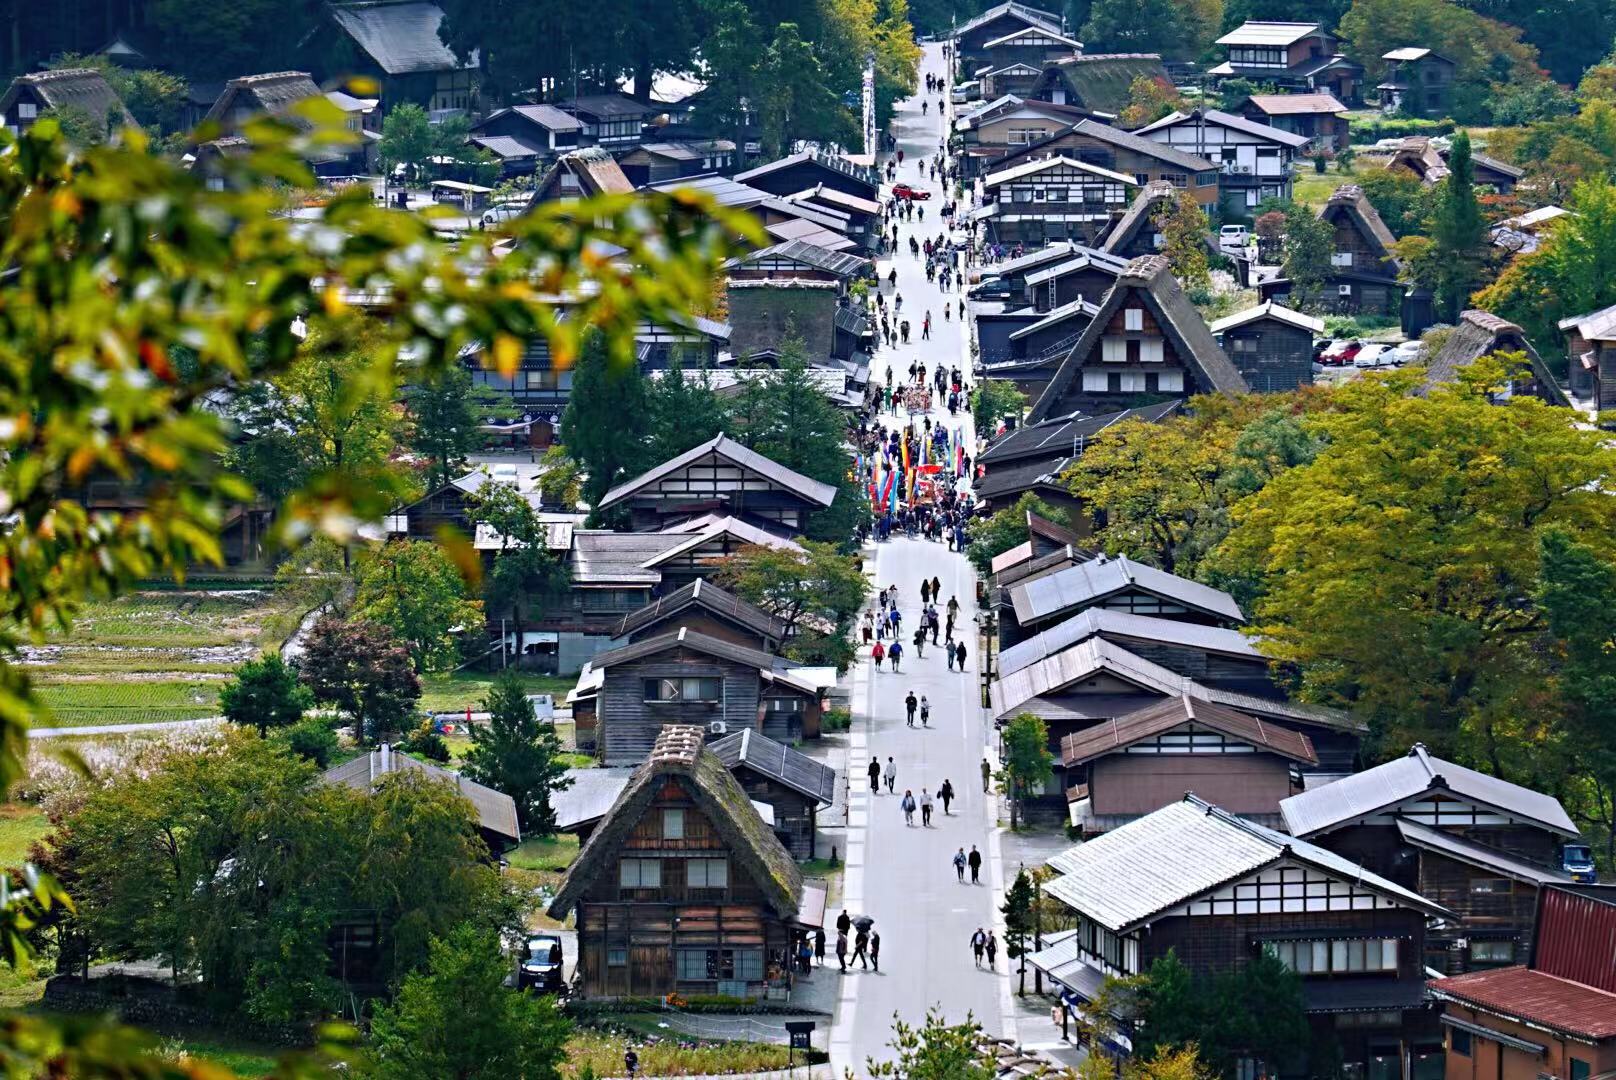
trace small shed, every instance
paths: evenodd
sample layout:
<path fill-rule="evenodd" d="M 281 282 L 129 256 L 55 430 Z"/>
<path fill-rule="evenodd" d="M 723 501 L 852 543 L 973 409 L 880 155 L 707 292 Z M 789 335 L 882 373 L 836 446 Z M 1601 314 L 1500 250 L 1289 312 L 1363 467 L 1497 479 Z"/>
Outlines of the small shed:
<path fill-rule="evenodd" d="M 773 808 L 773 827 L 776 834 L 796 859 L 805 860 L 816 857 L 817 812 L 835 801 L 836 771 L 803 753 L 753 730 L 747 730 L 726 736 L 710 744 L 710 749 L 736 777 L 750 798 Z"/>
<path fill-rule="evenodd" d="M 1260 393 L 1281 392 L 1312 384 L 1312 355 L 1314 338 L 1325 330 L 1322 320 L 1269 301 L 1212 323 L 1210 329 L 1252 390 Z"/>

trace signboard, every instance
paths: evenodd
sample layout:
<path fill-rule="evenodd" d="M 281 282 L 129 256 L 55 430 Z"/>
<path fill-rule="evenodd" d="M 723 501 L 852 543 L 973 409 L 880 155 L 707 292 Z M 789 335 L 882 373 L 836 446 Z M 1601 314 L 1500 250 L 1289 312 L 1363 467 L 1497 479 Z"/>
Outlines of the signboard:
<path fill-rule="evenodd" d="M 877 152 L 875 112 L 875 59 L 873 50 L 866 58 L 862 84 L 862 114 L 863 154 L 873 163 Z"/>

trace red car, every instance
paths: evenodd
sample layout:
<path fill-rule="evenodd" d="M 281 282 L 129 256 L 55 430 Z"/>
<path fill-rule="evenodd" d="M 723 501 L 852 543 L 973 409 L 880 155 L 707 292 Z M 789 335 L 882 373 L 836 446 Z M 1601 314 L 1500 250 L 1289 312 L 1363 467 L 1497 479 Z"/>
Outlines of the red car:
<path fill-rule="evenodd" d="M 925 190 L 915 189 L 908 184 L 898 183 L 892 190 L 892 194 L 899 199 L 914 201 L 922 201 L 929 200 L 931 193 Z"/>

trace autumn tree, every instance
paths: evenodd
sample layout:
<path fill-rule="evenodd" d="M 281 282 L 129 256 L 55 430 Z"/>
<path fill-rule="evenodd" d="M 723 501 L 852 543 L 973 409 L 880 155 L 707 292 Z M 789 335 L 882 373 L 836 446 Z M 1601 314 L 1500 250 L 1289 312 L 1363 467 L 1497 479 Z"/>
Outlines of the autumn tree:
<path fill-rule="evenodd" d="M 1182 191 L 1157 209 L 1152 219 L 1153 226 L 1163 237 L 1161 254 L 1166 257 L 1173 272 L 1185 290 L 1192 293 L 1206 290 L 1211 284 L 1210 268 L 1206 245 L 1209 222 L 1207 215 L 1189 191 Z"/>
<path fill-rule="evenodd" d="M 724 561 L 715 582 L 780 619 L 791 642 L 789 652 L 800 659 L 818 659 L 844 668 L 851 660 L 850 628 L 868 595 L 869 583 L 854 557 L 843 555 L 830 543 L 803 540 L 798 547 L 747 545 Z"/>
<path fill-rule="evenodd" d="M 481 604 L 469 599 L 461 572 L 440 545 L 426 541 L 402 539 L 387 542 L 361 559 L 357 569 L 353 613 L 359 618 L 386 628 L 405 645 L 416 671 L 426 671 L 454 665 L 460 654 L 457 636 L 465 634 L 480 636 L 485 623 Z"/>
<path fill-rule="evenodd" d="M 1167 116 L 1178 110 L 1187 110 L 1186 104 L 1170 81 L 1164 78 L 1139 75 L 1129 84 L 1128 101 L 1117 117 L 1122 127 L 1132 129 L 1143 127 Z"/>
<path fill-rule="evenodd" d="M 328 614 L 317 621 L 308 636 L 304 652 L 298 663 L 300 677 L 318 702 L 331 705 L 349 716 L 360 743 L 376 743 L 384 732 L 403 730 L 421 693 L 420 683 L 407 649 L 382 625 L 361 621 L 344 621 Z"/>

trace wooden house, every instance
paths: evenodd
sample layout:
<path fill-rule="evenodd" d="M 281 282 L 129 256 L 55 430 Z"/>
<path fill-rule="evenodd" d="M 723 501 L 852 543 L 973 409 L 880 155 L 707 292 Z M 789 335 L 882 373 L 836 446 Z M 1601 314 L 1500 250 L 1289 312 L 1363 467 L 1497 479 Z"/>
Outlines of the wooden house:
<path fill-rule="evenodd" d="M 708 579 L 720 570 L 728 558 L 744 547 L 767 547 L 801 553 L 802 547 L 781 534 L 743 519 L 720 512 L 710 512 L 669 525 L 663 531 L 663 535 L 674 537 L 678 542 L 646 560 L 643 566 L 662 574 L 661 588 L 665 592 Z"/>
<path fill-rule="evenodd" d="M 1225 61 L 1206 72 L 1216 82 L 1238 78 L 1294 93 L 1327 92 L 1343 102 L 1358 102 L 1364 68 L 1340 53 L 1338 40 L 1319 23 L 1249 20 L 1221 37 L 1216 43 L 1225 47 Z"/>
<path fill-rule="evenodd" d="M 1040 72 L 1045 63 L 1083 53 L 1083 43 L 1073 38 L 1043 26 L 1026 26 L 985 43 L 980 50 L 981 66 L 972 73 L 979 81 L 991 71 L 1002 70 L 1013 65 L 1021 65 Z"/>
<path fill-rule="evenodd" d="M 1101 248 L 1073 245 L 1070 257 L 1028 271 L 1025 275 L 1023 301 L 1034 312 L 1047 315 L 1079 300 L 1096 306 L 1125 270 L 1130 259 L 1112 254 Z"/>
<path fill-rule="evenodd" d="M 824 887 L 805 882 L 790 854 L 751 805 L 740 783 L 704 745 L 702 728 L 672 725 L 660 734 L 648 759 L 637 769 L 570 868 L 547 912 L 558 921 L 575 914 L 578 931 L 577 979 L 581 992 L 588 997 L 654 997 L 674 993 L 759 998 L 770 985 L 788 986 L 793 944 L 823 922 Z"/>
<path fill-rule="evenodd" d="M 1155 703 L 1064 737 L 1060 748 L 1072 824 L 1088 837 L 1103 833 L 1177 801 L 1190 791 L 1234 814 L 1273 827 L 1280 826 L 1279 802 L 1302 790 L 1302 767 L 1315 768 L 1319 760 L 1307 735 L 1186 694 Z"/>
<path fill-rule="evenodd" d="M 625 174 L 636 187 L 711 173 L 728 167 L 734 152 L 734 142 L 726 139 L 700 139 L 694 140 L 644 142 L 618 157 L 618 162 Z"/>
<path fill-rule="evenodd" d="M 817 812 L 835 802 L 836 770 L 751 728 L 722 737 L 708 747 L 734 776 L 750 799 L 772 808 L 772 829 L 794 858 L 802 861 L 817 857 Z"/>
<path fill-rule="evenodd" d="M 644 607 L 624 617 L 614 636 L 619 643 L 633 643 L 667 634 L 683 626 L 707 636 L 756 650 L 777 654 L 784 640 L 784 627 L 780 620 L 704 579 L 698 579 L 663 595 Z"/>
<path fill-rule="evenodd" d="M 784 197 L 820 186 L 869 202 L 879 200 L 879 179 L 872 169 L 854 163 L 841 156 L 814 151 L 803 151 L 758 166 L 736 175 L 736 182 L 776 196 Z"/>
<path fill-rule="evenodd" d="M 1108 54 L 1090 53 L 1067 56 L 1045 63 L 1043 72 L 1029 94 L 1031 98 L 1114 117 L 1128 105 L 1133 82 L 1140 78 L 1155 82 L 1172 83 L 1160 55 L 1153 53 L 1126 53 Z"/>
<path fill-rule="evenodd" d="M 689 517 L 717 510 L 748 519 L 789 534 L 802 532 L 810 513 L 829 506 L 837 493 L 834 486 L 816 481 L 786 468 L 720 433 L 711 439 L 606 492 L 596 509 L 603 512 L 620 506 L 628 511 L 637 531 L 652 531 Z"/>
<path fill-rule="evenodd" d="M 1023 162 L 1013 167 L 991 173 L 984 179 L 984 206 L 970 212 L 970 217 L 983 225 L 986 235 L 996 243 L 1038 245 L 1050 240 L 1073 240 L 1091 244 L 1106 225 L 1129 204 L 1136 183 L 1130 176 L 1064 156 L 1058 155 Z"/>
<path fill-rule="evenodd" d="M 1558 328 L 1567 337 L 1569 381 L 1570 391 L 1580 400 L 1589 402 L 1597 413 L 1616 408 L 1616 305 L 1570 318 L 1559 321 Z"/>
<path fill-rule="evenodd" d="M 95 132 L 101 136 L 113 136 L 119 129 L 139 127 L 125 105 L 100 71 L 86 68 L 68 68 L 29 73 L 14 78 L 0 100 L 0 121 L 15 136 L 29 129 L 41 115 L 54 110 L 74 109 L 83 110 Z"/>
<path fill-rule="evenodd" d="M 1348 143 L 1348 126 L 1345 106 L 1330 93 L 1322 92 L 1287 94 L 1260 94 L 1250 96 L 1240 109 L 1241 115 L 1256 122 L 1307 137 L 1309 144 L 1331 149 Z"/>
<path fill-rule="evenodd" d="M 982 176 L 999 168 L 998 161 L 1029 146 L 1039 144 L 1081 120 L 1092 118 L 1095 114 L 1079 108 L 1028 99 L 1011 93 L 986 101 L 961 112 L 953 124 L 961 143 L 962 170 L 967 179 Z"/>
<path fill-rule="evenodd" d="M 952 42 L 960 69 L 967 79 L 987 58 L 988 44 L 1021 31 L 1032 30 L 1063 36 L 1063 17 L 1059 14 L 1012 0 L 1007 0 L 966 21 L 953 31 Z"/>
<path fill-rule="evenodd" d="M 577 148 L 582 125 L 578 119 L 550 105 L 517 105 L 495 111 L 472 126 L 469 141 L 500 159 L 504 172 L 508 175 L 525 175 L 533 173 L 544 163 L 550 162 L 560 155 Z"/>
<path fill-rule="evenodd" d="M 614 151 L 627 149 L 643 141 L 646 127 L 653 124 L 667 113 L 667 106 L 656 102 L 645 102 L 621 93 L 604 93 L 567 98 L 556 102 L 556 107 L 574 116 L 582 123 L 581 142 Z"/>
<path fill-rule="evenodd" d="M 1080 412 L 1098 414 L 1150 404 L 1171 398 L 1209 393 L 1240 394 L 1250 389 L 1214 339 L 1205 321 L 1185 297 L 1164 258 L 1153 256 L 1134 260 L 1104 297 L 1095 315 L 1029 413 L 1029 423 Z"/>
<path fill-rule="evenodd" d="M 1485 311 L 1467 310 L 1462 312 L 1458 324 L 1444 341 L 1442 347 L 1427 361 L 1425 391 L 1439 384 L 1456 381 L 1460 371 L 1482 357 L 1510 353 L 1524 354 L 1525 366 L 1492 396 L 1501 403 L 1519 395 L 1535 397 L 1551 405 L 1571 407 L 1570 398 L 1554 378 L 1520 326 Z"/>
<path fill-rule="evenodd" d="M 516 846 L 522 841 L 515 803 L 511 796 L 470 780 L 460 774 L 416 759 L 396 751 L 385 742 L 381 747 L 325 771 L 320 782 L 372 792 L 388 781 L 388 777 L 404 773 L 416 774 L 451 787 L 469 803 L 475 815 L 477 827 L 493 859 Z"/>
<path fill-rule="evenodd" d="M 984 100 L 992 101 L 1008 95 L 1024 100 L 1030 97 L 1032 90 L 1042 74 L 1042 65 L 1035 65 L 1022 62 L 1012 62 L 998 67 L 989 65 L 979 70 L 976 80 L 980 83 Z"/>
<path fill-rule="evenodd" d="M 814 281 L 835 283 L 839 295 L 855 280 L 866 279 L 874 273 L 870 259 L 844 251 L 832 251 L 801 240 L 790 240 L 750 252 L 725 262 L 725 271 L 730 281 Z M 805 208 L 795 207 L 800 212 Z"/>
<path fill-rule="evenodd" d="M 1401 47 L 1384 53 L 1380 59 L 1385 69 L 1378 87 L 1381 111 L 1416 117 L 1435 119 L 1450 115 L 1457 64 L 1426 47 Z"/>
<path fill-rule="evenodd" d="M 553 163 L 536 184 L 530 204 L 535 207 L 547 202 L 582 199 L 604 194 L 625 194 L 635 189 L 609 151 L 594 146 L 565 152 Z"/>
<path fill-rule="evenodd" d="M 1057 523 L 1029 510 L 1025 519 L 1029 540 L 994 557 L 990 564 L 991 584 L 995 591 L 1005 588 L 1009 583 L 1021 579 L 1031 572 L 1033 564 L 1057 552 L 1072 555 L 1072 564 L 1094 558 L 1096 553 L 1082 547 L 1085 537 L 1077 531 Z"/>
<path fill-rule="evenodd" d="M 1029 274 L 1070 260 L 1086 249 L 1082 245 L 1067 241 L 1058 241 L 1028 251 L 1023 255 L 981 268 L 981 281 L 968 292 L 973 298 L 984 297 L 989 293 L 1009 299 L 1018 307 L 1025 303 L 1021 298 L 1026 291 L 1026 279 Z"/>
<path fill-rule="evenodd" d="M 1340 1047 L 1338 1063 L 1245 1062 L 1251 1076 L 1343 1067 L 1347 1075 L 1383 1078 L 1428 1077 L 1443 1055 L 1439 1027 L 1424 995 L 1423 946 L 1428 921 L 1450 916 L 1444 907 L 1321 847 L 1274 831 L 1192 795 L 1054 856 L 1048 864 L 1061 875 L 1043 886 L 1044 893 L 1070 908 L 1078 923 L 1075 932 L 1049 942 L 1028 960 L 1059 985 L 1063 1011 L 1091 1004 L 1107 977 L 1139 975 L 1171 950 L 1195 977 L 1206 978 L 1238 970 L 1266 951 L 1300 976 L 1304 1008 L 1318 1044 L 1326 1039 Z"/>
<path fill-rule="evenodd" d="M 1540 890 L 1532 948 L 1527 963 L 1430 981 L 1427 992 L 1439 1003 L 1447 1041 L 1445 1080 L 1581 1080 L 1616 1072 L 1616 900 L 1610 888 L 1549 886 Z"/>
<path fill-rule="evenodd" d="M 1164 239 L 1155 222 L 1157 214 L 1170 209 L 1177 199 L 1178 191 L 1169 181 L 1159 180 L 1150 183 L 1141 188 L 1125 213 L 1112 223 L 1105 233 L 1100 244 L 1101 250 L 1117 259 L 1129 260 L 1159 253 L 1164 245 Z"/>
<path fill-rule="evenodd" d="M 1429 939 L 1426 966 L 1451 973 L 1515 962 L 1526 954 L 1539 888 L 1547 882 L 1570 880 L 1557 870 L 1562 843 L 1577 840 L 1578 830 L 1556 798 L 1437 758 L 1417 743 L 1406 756 L 1293 796 L 1280 804 L 1287 830 L 1414 889 L 1453 910 L 1457 916 Z"/>
<path fill-rule="evenodd" d="M 1218 167 L 1220 200 L 1225 211 L 1246 217 L 1264 200 L 1292 198 L 1292 165 L 1309 138 L 1217 109 L 1194 109 L 1187 113 L 1178 111 L 1138 130 L 1137 134 L 1214 162 Z"/>
<path fill-rule="evenodd" d="M 1425 136 L 1410 136 L 1402 139 L 1393 153 L 1386 161 L 1385 167 L 1390 170 L 1405 169 L 1412 173 L 1427 186 L 1432 186 L 1448 175 L 1447 165 L 1443 157 L 1432 144 L 1430 138 Z"/>
<path fill-rule="evenodd" d="M 1032 314 L 1031 319 L 1019 319 L 1006 327 L 1006 333 L 979 340 L 978 362 L 974 370 L 978 376 L 1012 381 L 1023 394 L 1035 400 L 1054 376 L 1067 353 L 1097 312 L 1097 305 L 1079 298 L 1041 315 L 1027 308 L 1017 315 Z"/>
<path fill-rule="evenodd" d="M 1155 405 L 1092 416 L 1079 414 L 1019 426 L 994 439 L 977 460 L 985 475 L 979 476 L 973 487 L 978 502 L 993 512 L 1015 503 L 1021 495 L 1031 492 L 1055 506 L 1065 507 L 1074 522 L 1087 525 L 1088 512 L 1059 478 L 1063 472 L 1082 452 L 1087 443 L 1113 424 L 1129 419 L 1154 423 L 1178 412 L 1182 402 L 1176 399 Z"/>
<path fill-rule="evenodd" d="M 1216 206 L 1219 197 L 1217 165 L 1203 157 L 1093 119 L 1082 119 L 1044 139 L 1012 151 L 989 165 L 990 171 L 1001 171 L 1043 158 L 1058 155 L 1129 176 L 1141 187 L 1155 181 L 1165 181 L 1177 189 L 1189 191 L 1201 207 L 1208 210 Z"/>
<path fill-rule="evenodd" d="M 1400 267 L 1393 250 L 1395 239 L 1361 188 L 1355 185 L 1341 185 L 1319 211 L 1319 217 L 1332 227 L 1333 241 L 1330 276 L 1317 295 L 1306 299 L 1312 306 L 1337 313 L 1394 316 L 1402 315 L 1405 286 L 1398 278 Z M 1274 278 L 1259 285 L 1259 296 L 1266 301 L 1289 295 L 1293 286 L 1287 278 Z M 1292 306 L 1301 306 L 1302 299 L 1292 297 Z"/>
<path fill-rule="evenodd" d="M 229 80 L 204 118 L 204 123 L 216 124 L 222 133 L 229 135 L 236 134 L 247 119 L 260 114 L 282 116 L 298 103 L 320 95 L 321 91 L 307 72 L 286 71 L 239 77 Z"/>
<path fill-rule="evenodd" d="M 377 83 L 384 112 L 405 101 L 416 104 L 432 113 L 456 112 L 469 115 L 479 110 L 478 82 L 479 58 L 475 51 L 462 59 L 439 36 L 445 12 L 432 0 L 356 0 L 327 6 L 328 33 L 315 35 L 322 44 L 325 76 L 343 78 L 362 75 Z"/>
<path fill-rule="evenodd" d="M 1210 324 L 1209 328 L 1252 391 L 1260 393 L 1281 392 L 1312 384 L 1313 341 L 1324 332 L 1324 321 L 1269 301 Z"/>
<path fill-rule="evenodd" d="M 240 77 L 227 81 L 202 122 L 217 125 L 223 135 L 196 147 L 193 169 L 208 176 L 209 185 L 222 188 L 226 179 L 220 162 L 247 152 L 246 140 L 238 132 L 248 118 L 262 114 L 278 117 L 302 128 L 310 124 L 295 113 L 296 106 L 312 98 L 325 96 L 307 72 L 286 71 Z M 355 146 L 320 147 L 307 152 L 307 163 L 318 176 L 348 176 L 368 173 L 373 163 L 376 133 L 364 130 L 363 114 L 347 110 L 349 129 L 355 133 Z"/>

